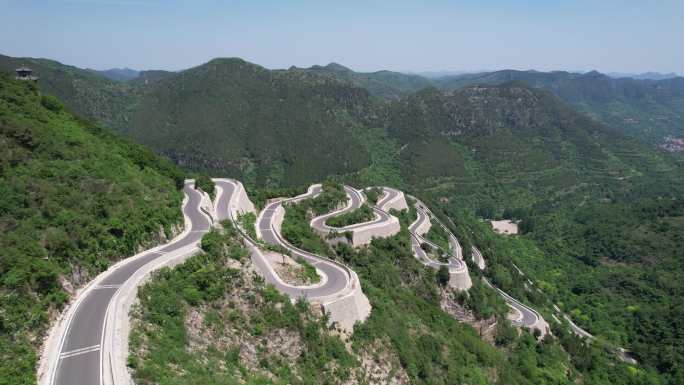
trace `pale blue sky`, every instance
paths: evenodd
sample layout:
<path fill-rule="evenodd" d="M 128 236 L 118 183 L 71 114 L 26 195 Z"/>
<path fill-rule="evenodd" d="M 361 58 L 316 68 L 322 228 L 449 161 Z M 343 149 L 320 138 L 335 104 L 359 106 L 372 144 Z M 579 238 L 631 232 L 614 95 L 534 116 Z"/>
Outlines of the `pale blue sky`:
<path fill-rule="evenodd" d="M 0 53 L 13 56 L 48 57 L 71 65 L 101 69 L 115 67 L 176 70 L 198 65 L 214 57 L 240 57 L 269 68 L 283 68 L 337 62 L 361 71 L 389 69 L 402 71 L 524 69 L 553 70 L 589 70 L 631 72 L 655 71 L 684 73 L 684 0 L 634 1 L 630 0 L 574 1 L 535 0 L 449 1 L 267 1 L 93 0 L 0 0 Z"/>

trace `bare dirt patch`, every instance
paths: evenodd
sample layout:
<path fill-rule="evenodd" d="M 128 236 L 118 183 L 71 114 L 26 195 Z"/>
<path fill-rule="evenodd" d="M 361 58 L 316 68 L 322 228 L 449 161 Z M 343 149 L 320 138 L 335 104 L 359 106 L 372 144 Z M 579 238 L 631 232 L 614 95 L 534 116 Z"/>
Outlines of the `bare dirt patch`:
<path fill-rule="evenodd" d="M 518 228 L 518 224 L 512 221 L 508 220 L 503 220 L 495 221 L 490 221 L 495 232 L 505 235 L 513 235 L 518 234 L 519 230 Z"/>

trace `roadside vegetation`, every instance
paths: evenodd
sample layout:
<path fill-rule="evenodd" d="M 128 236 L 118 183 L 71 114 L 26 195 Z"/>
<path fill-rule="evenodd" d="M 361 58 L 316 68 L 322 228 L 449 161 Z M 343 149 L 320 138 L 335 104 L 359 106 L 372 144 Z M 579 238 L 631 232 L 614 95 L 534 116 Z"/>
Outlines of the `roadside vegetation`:
<path fill-rule="evenodd" d="M 372 187 L 365 190 L 364 191 L 364 192 L 368 200 L 371 204 L 375 205 L 377 204 L 379 199 L 383 196 L 384 193 L 382 188 L 378 187 Z"/>
<path fill-rule="evenodd" d="M 257 216 L 252 212 L 246 212 L 246 213 L 238 215 L 237 221 L 240 226 L 253 240 L 257 240 L 256 226 L 256 222 Z"/>
<path fill-rule="evenodd" d="M 441 248 L 444 253 L 450 253 L 451 247 L 450 249 L 449 236 L 447 233 L 442 227 L 438 221 L 431 219 L 431 225 L 430 229 L 426 235 L 426 238 Z"/>
<path fill-rule="evenodd" d="M 332 254 L 332 250 L 324 240 L 319 237 L 309 225 L 310 220 L 315 216 L 322 215 L 335 209 L 347 201 L 347 196 L 341 184 L 330 181 L 323 182 L 323 191 L 319 195 L 312 199 L 307 199 L 296 203 L 285 205 L 285 216 L 281 231 L 284 238 L 295 246 L 324 256 Z"/>
<path fill-rule="evenodd" d="M 316 216 L 325 214 L 334 210 L 347 203 L 348 198 L 344 189 L 340 183 L 330 180 L 328 180 L 322 183 L 322 192 L 314 198 L 309 200 L 308 206 Z"/>
<path fill-rule="evenodd" d="M 285 197 L 291 197 L 306 193 L 308 187 L 304 185 L 300 187 L 282 187 L 260 188 L 254 188 L 247 185 L 246 188 L 248 194 L 251 200 L 258 209 L 262 209 L 269 199 Z"/>
<path fill-rule="evenodd" d="M 302 268 L 301 272 L 303 280 L 312 284 L 320 282 L 320 277 L 317 272 L 315 267 L 302 257 L 298 256 L 295 260 Z"/>
<path fill-rule="evenodd" d="M 130 342 L 131 355 L 128 363 L 136 383 L 175 384 L 199 383 L 204 384 L 339 384 L 350 378 L 359 362 L 345 347 L 342 341 L 328 330 L 325 317 L 316 316 L 305 301 L 292 302 L 246 269 L 249 264 L 248 251 L 242 246 L 237 231 L 227 222 L 221 230 L 214 230 L 202 239 L 203 252 L 172 269 L 166 268 L 155 273 L 153 279 L 141 288 L 138 296 L 140 303 L 135 310 Z"/>
<path fill-rule="evenodd" d="M 374 239 L 368 248 L 355 249 L 344 243 L 336 245 L 333 256 L 353 268 L 358 274 L 373 308 L 370 318 L 356 328 L 352 338 L 354 348 L 359 348 L 380 340 L 390 341 L 390 350 L 396 352 L 411 381 L 420 384 L 489 383 L 524 384 L 570 384 L 580 381 L 595 384 L 611 384 L 615 381 L 628 379 L 628 383 L 641 383 L 646 377 L 631 374 L 629 366 L 609 359 L 600 347 L 590 347 L 562 330 L 558 332 L 562 339 L 548 337 L 539 342 L 527 331 L 513 328 L 505 318 L 508 308 L 498 294 L 479 281 L 475 281 L 471 295 L 454 294 L 457 301 L 481 320 L 495 319 L 497 323 L 491 345 L 483 340 L 471 326 L 456 320 L 441 309 L 442 288 L 445 280 L 438 271 L 424 267 L 412 256 L 407 228 L 403 226 L 401 233 L 395 237 Z M 591 354 L 592 359 L 603 357 L 596 367 L 587 367 L 585 354 Z M 287 223 L 298 219 L 291 216 L 283 225 L 303 226 L 309 222 Z M 289 240 L 294 243 L 299 241 L 295 238 Z"/>
<path fill-rule="evenodd" d="M 328 256 L 332 254 L 330 246 L 319 236 L 314 231 L 309 224 L 312 218 L 311 209 L 312 200 L 304 200 L 302 202 L 285 206 L 285 215 L 281 230 L 283 237 L 289 242 L 296 247 L 313 252 L 319 255 Z"/>
<path fill-rule="evenodd" d="M 340 215 L 332 217 L 326 219 L 326 225 L 339 228 L 344 227 L 355 224 L 367 222 L 372 220 L 375 218 L 375 214 L 371 207 L 364 203 L 361 207 Z"/>
<path fill-rule="evenodd" d="M 204 175 L 200 175 L 195 178 L 195 188 L 200 189 L 210 195 L 212 201 L 215 197 L 216 192 L 215 189 L 215 184 L 212 179 L 208 176 Z"/>
<path fill-rule="evenodd" d="M 34 83 L 17 81 L 0 72 L 0 218 L 0 385 L 34 384 L 39 348 L 49 324 L 68 302 L 74 290 L 120 259 L 134 254 L 142 247 L 150 247 L 171 238 L 182 224 L 181 207 L 183 176 L 170 162 L 161 159 L 142 147 L 121 139 L 93 124 L 75 117 L 66 111 L 58 99 L 41 94 Z"/>

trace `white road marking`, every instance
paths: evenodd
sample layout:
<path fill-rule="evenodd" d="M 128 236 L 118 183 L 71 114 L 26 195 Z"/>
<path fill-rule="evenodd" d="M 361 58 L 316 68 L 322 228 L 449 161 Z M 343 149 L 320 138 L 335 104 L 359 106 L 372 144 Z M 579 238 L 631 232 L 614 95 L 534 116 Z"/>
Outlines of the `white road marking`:
<path fill-rule="evenodd" d="M 114 288 L 118 288 L 122 285 L 116 284 L 112 284 L 108 285 L 100 285 L 96 287 L 93 288 L 95 289 L 107 289 Z"/>
<path fill-rule="evenodd" d="M 73 357 L 76 356 L 93 352 L 101 350 L 100 349 L 100 344 L 73 350 L 72 351 L 64 352 L 60 354 L 60 359 Z"/>

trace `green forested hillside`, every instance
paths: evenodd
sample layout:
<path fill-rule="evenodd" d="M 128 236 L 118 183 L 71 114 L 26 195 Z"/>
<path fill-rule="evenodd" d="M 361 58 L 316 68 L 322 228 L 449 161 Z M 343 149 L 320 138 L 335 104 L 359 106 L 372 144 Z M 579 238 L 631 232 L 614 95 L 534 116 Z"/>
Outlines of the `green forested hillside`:
<path fill-rule="evenodd" d="M 683 272 L 682 237 L 684 233 L 681 199 L 684 194 L 684 172 L 678 158 L 656 150 L 617 131 L 574 112 L 546 91 L 534 90 L 517 82 L 497 86 L 477 86 L 446 94 L 433 89 L 420 92 L 394 106 L 388 131 L 396 140 L 397 156 L 405 166 L 403 180 L 420 196 L 442 209 L 458 225 L 460 237 L 478 245 L 497 267 L 491 269 L 494 282 L 520 298 L 526 298 L 540 308 L 551 309 L 551 299 L 592 333 L 633 350 L 637 358 L 646 368 L 664 375 L 664 383 L 680 383 L 682 374 L 683 340 L 677 330 L 681 327 L 678 319 L 684 309 L 679 303 L 684 287 L 675 276 Z M 520 221 L 525 236 L 504 242 L 471 218 L 472 213 L 482 218 L 506 217 Z M 513 262 L 523 268 L 544 290 L 546 297 L 527 292 L 514 267 Z"/>
<path fill-rule="evenodd" d="M 174 159 L 182 166 L 240 177 L 250 184 L 299 184 L 322 179 L 327 175 L 355 171 L 370 162 L 367 152 L 350 133 L 358 124 L 353 115 L 368 108 L 370 101 L 367 91 L 330 78 L 300 72 L 282 71 L 271 71 L 239 59 L 216 59 L 206 64 L 160 80 L 145 89 L 125 133 Z"/>
<path fill-rule="evenodd" d="M 63 102 L 68 110 L 78 115 L 96 122 L 108 128 L 114 128 L 121 127 L 127 120 L 128 109 L 134 104 L 135 93 L 129 84 L 108 79 L 101 74 L 60 63 L 52 60 L 33 58 L 17 58 L 0 55 L 0 71 L 7 72 L 13 74 L 17 68 L 26 66 L 32 69 L 39 78 L 38 82 L 42 91 L 57 97 Z"/>
<path fill-rule="evenodd" d="M 60 101 L 54 97 L 42 94 L 33 82 L 16 81 L 5 74 L 0 75 L 0 210 L 0 384 L 35 384 L 37 352 L 51 317 L 66 304 L 72 291 L 117 260 L 135 253 L 140 247 L 154 244 L 171 236 L 174 226 L 181 223 L 180 202 L 183 177 L 171 163 L 160 159 L 142 147 L 117 138 L 97 126 L 65 112 Z"/>
<path fill-rule="evenodd" d="M 413 75 L 390 71 L 381 71 L 366 73 L 360 72 L 356 72 L 337 63 L 331 63 L 325 66 L 318 66 L 318 65 L 303 69 L 292 68 L 289 70 L 297 70 L 301 71 L 328 75 L 343 80 L 348 81 L 359 87 L 365 88 L 373 95 L 389 99 L 398 99 L 409 94 L 430 86 L 435 85 L 432 80 L 417 75 Z"/>
<path fill-rule="evenodd" d="M 440 290 L 433 270 L 425 268 L 411 255 L 406 227 L 399 236 L 373 242 L 369 247 L 358 251 L 341 245 L 334 254 L 358 270 L 373 309 L 369 319 L 356 327 L 353 335 L 345 343 L 305 301 L 292 302 L 251 273 L 251 262 L 233 227 L 228 224 L 222 229 L 205 236 L 201 243 L 205 252 L 172 269 L 163 269 L 140 292 L 140 305 L 134 313 L 134 327 L 131 336 L 132 357 L 128 362 L 138 383 L 176 384 L 197 381 L 208 384 L 354 384 L 377 383 L 446 384 L 571 384 L 575 383 L 608 384 L 621 383 L 646 384 L 651 378 L 642 372 L 631 373 L 627 365 L 606 359 L 599 347 L 582 345 L 575 339 L 556 330 L 559 339 L 550 337 L 538 342 L 528 331 L 518 334 L 501 318 L 506 306 L 500 303 L 486 317 L 500 317 L 491 343 L 484 341 L 475 328 L 456 320 L 440 308 Z M 487 306 L 483 298 L 497 299 L 484 285 L 475 285 L 472 302 Z M 289 226 L 309 228 L 305 220 L 291 218 Z M 573 350 L 570 356 L 564 349 Z"/>
<path fill-rule="evenodd" d="M 500 84 L 512 81 L 521 81 L 533 87 L 545 89 L 553 93 L 564 101 L 571 104 L 580 111 L 624 132 L 655 143 L 661 143 L 666 136 L 684 137 L 684 78 L 679 77 L 661 80 L 655 80 L 623 78 L 614 79 L 594 71 L 585 74 L 571 73 L 559 71 L 549 72 L 504 70 L 495 72 L 447 77 L 436 80 L 441 88 L 451 90 L 475 84 Z"/>

